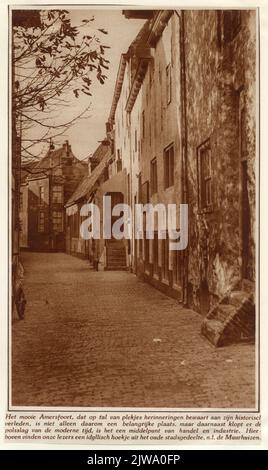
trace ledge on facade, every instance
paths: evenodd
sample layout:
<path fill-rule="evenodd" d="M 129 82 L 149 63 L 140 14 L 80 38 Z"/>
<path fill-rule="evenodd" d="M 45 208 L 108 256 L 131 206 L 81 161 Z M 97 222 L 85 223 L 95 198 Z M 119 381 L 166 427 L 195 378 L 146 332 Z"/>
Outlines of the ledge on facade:
<path fill-rule="evenodd" d="M 153 59 L 154 57 L 154 53 L 153 49 L 149 47 L 146 43 L 144 43 L 135 48 L 135 57 L 140 60 L 143 59 Z"/>
<path fill-rule="evenodd" d="M 147 41 L 148 43 L 151 47 L 155 47 L 157 42 L 166 26 L 169 20 L 173 13 L 173 10 L 159 10 L 156 15 L 153 22 Z"/>
<path fill-rule="evenodd" d="M 155 48 L 157 42 L 161 36 L 166 25 L 173 13 L 173 10 L 154 10 L 152 16 L 152 21 L 147 21 L 142 30 L 142 34 L 137 39 L 134 43 L 133 52 L 133 59 L 137 62 L 135 75 L 132 81 L 131 88 L 125 108 L 127 112 L 131 112 L 145 76 L 148 64 L 149 61 L 154 59 L 154 52 L 153 48 Z"/>
<path fill-rule="evenodd" d="M 128 19 L 149 19 L 153 17 L 155 10 L 146 10 L 144 9 L 136 10 L 132 9 L 134 10 L 122 10 L 122 14 Z"/>
<path fill-rule="evenodd" d="M 80 200 L 84 198 L 89 196 L 98 180 L 103 173 L 105 169 L 109 164 L 113 158 L 113 156 L 111 153 L 111 148 L 108 143 L 104 140 L 105 143 L 101 143 L 97 150 L 100 154 L 101 158 L 100 162 L 92 172 L 91 175 L 87 175 L 83 178 L 81 182 L 73 194 L 69 199 L 65 205 L 66 208 L 75 204 Z"/>
<path fill-rule="evenodd" d="M 21 27 L 19 26 L 26 28 L 37 27 L 41 27 L 41 23 L 40 12 L 39 10 L 27 10 L 20 9 L 16 10 L 12 10 L 12 26 L 15 27 Z"/>
<path fill-rule="evenodd" d="M 152 57 L 143 57 L 145 58 L 140 58 L 139 63 L 137 67 L 136 73 L 132 82 L 131 88 L 127 101 L 125 110 L 130 113 L 131 112 L 135 102 L 137 96 L 142 84 L 143 80 L 145 76 L 148 64 L 151 59 L 152 61 Z"/>
<path fill-rule="evenodd" d="M 126 66 L 127 56 L 126 54 L 122 54 L 121 57 L 117 75 L 114 93 L 112 104 L 108 120 L 109 123 L 113 123 L 114 121 L 115 112 L 117 105 L 119 99 L 121 94 L 122 84 L 124 79 L 124 75 Z"/>

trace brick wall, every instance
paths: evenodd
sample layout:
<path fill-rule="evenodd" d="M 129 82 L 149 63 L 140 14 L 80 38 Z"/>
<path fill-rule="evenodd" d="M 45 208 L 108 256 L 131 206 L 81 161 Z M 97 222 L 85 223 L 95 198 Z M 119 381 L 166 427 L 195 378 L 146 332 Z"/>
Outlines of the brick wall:
<path fill-rule="evenodd" d="M 247 161 L 247 188 L 249 208 L 249 225 L 243 229 L 249 231 L 247 277 L 254 280 L 254 253 L 255 247 L 254 238 L 255 208 L 254 204 L 255 180 L 254 172 L 255 164 L 255 55 L 255 11 L 241 11 L 242 20 L 240 29 L 231 42 L 226 43 L 221 38 L 222 24 L 216 11 L 185 11 L 186 98 L 187 104 L 188 165 L 189 213 L 190 224 L 189 247 L 188 288 L 190 305 L 205 314 L 208 309 L 241 277 L 241 189 L 241 158 L 239 141 L 240 103 L 242 90 L 245 107 L 245 128 L 243 134 L 243 139 Z M 199 178 L 197 156 L 199 146 L 209 140 L 211 150 L 212 206 L 207 211 L 199 207 Z"/>

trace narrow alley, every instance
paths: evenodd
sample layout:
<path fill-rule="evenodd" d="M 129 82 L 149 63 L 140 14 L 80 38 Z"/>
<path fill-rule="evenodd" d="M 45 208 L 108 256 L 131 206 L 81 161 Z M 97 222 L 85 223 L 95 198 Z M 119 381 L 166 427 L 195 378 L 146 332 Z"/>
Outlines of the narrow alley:
<path fill-rule="evenodd" d="M 176 301 L 168 297 L 128 272 L 96 272 L 90 269 L 88 262 L 62 253 L 33 253 L 25 252 L 22 257 L 25 270 L 25 290 L 27 301 L 25 320 L 12 319 L 12 406 L 116 407 L 199 408 L 205 407 L 222 408 L 246 408 L 255 406 L 255 350 L 253 344 L 239 344 L 216 349 L 200 335 L 201 315 L 190 310 L 183 309 Z"/>

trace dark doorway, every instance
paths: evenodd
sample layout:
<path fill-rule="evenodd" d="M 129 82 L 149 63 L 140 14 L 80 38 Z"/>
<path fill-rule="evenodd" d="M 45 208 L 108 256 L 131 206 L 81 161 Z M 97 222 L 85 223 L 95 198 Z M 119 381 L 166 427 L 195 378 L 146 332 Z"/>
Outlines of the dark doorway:
<path fill-rule="evenodd" d="M 210 302 L 209 293 L 208 284 L 206 280 L 203 280 L 200 285 L 200 313 L 205 316 L 208 312 L 210 307 Z"/>
<path fill-rule="evenodd" d="M 114 207 L 118 204 L 120 204 L 124 203 L 124 197 L 123 193 L 119 192 L 110 192 L 106 193 L 106 196 L 110 196 L 111 198 L 111 212 L 112 212 Z M 111 228 L 117 219 L 118 220 L 121 216 L 115 216 L 111 215 Z"/>

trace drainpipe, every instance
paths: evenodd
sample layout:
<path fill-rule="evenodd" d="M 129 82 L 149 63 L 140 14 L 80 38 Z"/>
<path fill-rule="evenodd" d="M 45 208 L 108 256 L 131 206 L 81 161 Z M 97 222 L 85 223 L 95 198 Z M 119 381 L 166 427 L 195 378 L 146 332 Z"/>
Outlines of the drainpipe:
<path fill-rule="evenodd" d="M 185 55 L 185 24 L 184 11 L 181 9 L 179 13 L 176 9 L 175 12 L 179 18 L 180 22 L 180 58 L 181 72 L 180 76 L 181 86 L 181 125 L 182 147 L 182 201 L 184 204 L 188 204 L 188 180 L 187 167 L 188 163 L 187 146 L 187 108 L 186 85 Z M 184 305 L 187 306 L 188 302 L 188 246 L 183 252 L 182 256 L 183 258 L 183 275 L 182 284 L 183 296 L 182 300 Z M 189 219 L 187 224 L 189 225 Z M 188 227 L 188 233 L 189 231 L 189 226 Z M 189 238 L 189 232 L 188 235 Z M 188 244 L 189 247 L 189 241 Z"/>
<path fill-rule="evenodd" d="M 128 190 L 129 191 L 130 201 L 128 201 L 128 203 L 131 209 L 131 225 L 132 223 L 131 239 L 126 241 L 128 242 L 127 247 L 127 261 L 128 267 L 130 272 L 133 272 L 133 264 L 135 244 L 134 240 L 135 234 L 136 233 L 133 233 L 134 226 L 133 221 L 133 215 L 135 212 L 133 212 L 133 202 L 132 198 L 133 194 L 133 189 L 132 178 L 133 174 L 132 163 L 132 157 L 133 157 L 132 153 L 133 149 L 132 136 L 132 128 L 131 113 L 127 113 L 127 118 L 129 137 L 130 162 L 130 167 L 129 172 L 130 170 L 129 184 L 130 186 Z M 135 211 L 135 207 L 134 210 Z"/>
<path fill-rule="evenodd" d="M 48 235 L 49 241 L 49 251 L 52 251 L 53 234 L 52 233 L 53 229 L 53 225 L 52 198 L 52 166 L 51 149 L 49 149 L 50 154 L 48 174 L 48 197 L 49 195 L 48 204 L 48 221 L 49 237 Z"/>

